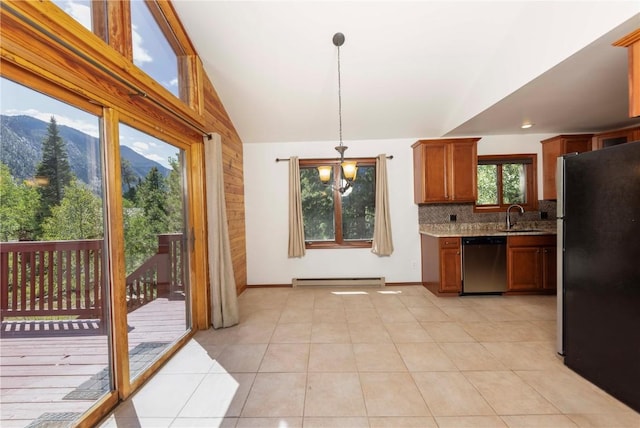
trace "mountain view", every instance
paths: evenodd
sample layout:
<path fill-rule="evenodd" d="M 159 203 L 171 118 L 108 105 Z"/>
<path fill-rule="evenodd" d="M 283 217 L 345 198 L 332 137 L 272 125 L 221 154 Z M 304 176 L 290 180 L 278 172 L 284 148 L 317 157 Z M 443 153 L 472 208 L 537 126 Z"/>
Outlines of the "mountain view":
<path fill-rule="evenodd" d="M 0 115 L 0 161 L 8 166 L 13 177 L 20 180 L 33 178 L 38 164 L 42 157 L 42 140 L 46 136 L 48 123 L 27 115 L 14 116 Z M 93 159 L 98 159 L 99 139 L 67 126 L 58 124 L 59 134 L 65 142 L 72 171 L 77 178 L 86 183 L 89 181 L 89 176 L 94 176 L 99 169 L 98 165 L 93 164 Z M 167 176 L 170 171 L 166 167 L 139 154 L 129 147 L 120 145 L 120 153 L 122 160 L 128 160 L 136 176 L 143 179 L 154 166 L 163 176 Z"/>

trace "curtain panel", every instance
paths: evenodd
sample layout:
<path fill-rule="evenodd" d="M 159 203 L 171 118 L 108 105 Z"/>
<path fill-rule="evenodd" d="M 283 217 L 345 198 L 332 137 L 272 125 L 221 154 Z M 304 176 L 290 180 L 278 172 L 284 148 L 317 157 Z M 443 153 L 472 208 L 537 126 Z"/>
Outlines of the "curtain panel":
<path fill-rule="evenodd" d="M 393 248 L 388 191 L 386 160 L 386 154 L 379 154 L 376 160 L 376 196 L 375 209 L 374 234 L 371 251 L 379 256 L 390 256 L 393 252 Z"/>
<path fill-rule="evenodd" d="M 303 257 L 305 255 L 304 226 L 302 214 L 300 175 L 299 161 L 298 157 L 292 156 L 289 161 L 289 203 L 288 207 L 289 217 L 289 230 L 288 253 L 289 258 Z"/>
<path fill-rule="evenodd" d="M 239 315 L 236 286 L 232 263 L 225 202 L 221 140 L 220 134 L 213 133 L 204 137 L 205 161 L 208 239 L 208 260 L 211 313 L 211 321 L 214 328 L 229 327 L 235 325 L 239 322 Z"/>

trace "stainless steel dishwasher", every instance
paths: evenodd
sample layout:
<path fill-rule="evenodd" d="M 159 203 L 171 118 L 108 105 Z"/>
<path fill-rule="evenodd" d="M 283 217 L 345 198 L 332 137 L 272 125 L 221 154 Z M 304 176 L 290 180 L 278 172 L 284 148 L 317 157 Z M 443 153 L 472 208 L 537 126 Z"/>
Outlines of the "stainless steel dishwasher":
<path fill-rule="evenodd" d="M 507 290 L 506 242 L 506 236 L 483 236 L 479 237 L 462 237 L 462 291 L 461 295 L 480 294 L 501 294 Z"/>

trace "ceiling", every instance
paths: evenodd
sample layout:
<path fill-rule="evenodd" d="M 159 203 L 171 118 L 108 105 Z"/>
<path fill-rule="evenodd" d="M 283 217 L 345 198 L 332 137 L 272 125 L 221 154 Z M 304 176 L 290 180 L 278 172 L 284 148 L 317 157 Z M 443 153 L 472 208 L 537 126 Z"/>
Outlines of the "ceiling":
<path fill-rule="evenodd" d="M 244 143 L 327 141 L 338 139 L 338 96 L 337 49 L 331 41 L 335 32 L 345 33 L 346 41 L 340 49 L 343 135 L 344 140 L 477 136 L 501 134 L 593 132 L 640 124 L 640 119 L 628 119 L 627 51 L 611 44 L 640 26 L 640 2 L 636 1 L 427 1 L 315 1 L 181 1 L 173 4 L 241 138 Z M 519 125 L 528 120 L 535 126 L 523 131 Z"/>

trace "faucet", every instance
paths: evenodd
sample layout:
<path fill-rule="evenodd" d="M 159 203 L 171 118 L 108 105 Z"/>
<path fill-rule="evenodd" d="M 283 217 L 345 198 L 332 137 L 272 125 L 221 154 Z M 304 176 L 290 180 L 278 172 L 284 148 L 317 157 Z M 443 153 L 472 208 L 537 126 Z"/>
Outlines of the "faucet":
<path fill-rule="evenodd" d="M 509 230 L 516 224 L 511 222 L 510 214 L 510 210 L 515 207 L 519 208 L 520 210 L 520 215 L 524 214 L 525 210 L 522 206 L 517 204 L 513 204 L 508 207 L 506 211 L 506 226 L 507 230 Z"/>

